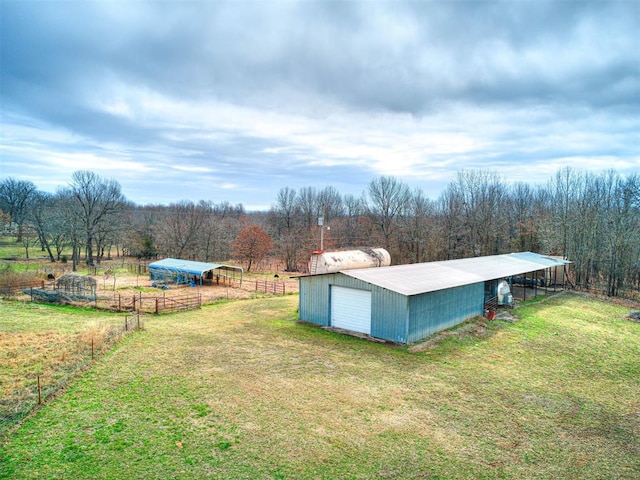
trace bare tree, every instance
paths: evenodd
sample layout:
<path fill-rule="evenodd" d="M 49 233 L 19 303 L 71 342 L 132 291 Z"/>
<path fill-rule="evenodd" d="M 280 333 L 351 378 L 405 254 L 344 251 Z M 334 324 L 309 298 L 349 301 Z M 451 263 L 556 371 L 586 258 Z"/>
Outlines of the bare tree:
<path fill-rule="evenodd" d="M 128 211 L 128 229 L 123 235 L 123 246 L 125 251 L 129 254 L 140 258 L 149 259 L 156 256 L 158 249 L 157 231 L 164 220 L 166 216 L 167 207 L 160 205 L 151 205 L 139 206 L 133 205 Z"/>
<path fill-rule="evenodd" d="M 535 189 L 529 184 L 518 182 L 512 186 L 507 197 L 506 206 L 506 215 L 508 216 L 509 240 L 511 250 L 518 251 L 540 251 L 542 248 L 539 237 L 540 233 L 540 224 L 544 216 L 544 209 L 540 202 L 541 197 L 537 194 Z"/>
<path fill-rule="evenodd" d="M 382 176 L 370 182 L 367 189 L 368 199 L 368 215 L 371 221 L 377 228 L 380 234 L 384 247 L 391 252 L 393 246 L 397 245 L 397 240 L 394 236 L 398 228 L 398 221 L 406 212 L 411 194 L 408 186 L 404 183 L 394 177 Z"/>
<path fill-rule="evenodd" d="M 7 178 L 0 183 L 0 209 L 10 215 L 11 224 L 15 224 L 17 231 L 17 243 L 22 241 L 23 228 L 28 219 L 31 207 L 30 204 L 33 200 L 37 190 L 36 186 L 32 182 L 23 180 L 17 180 L 13 178 Z"/>
<path fill-rule="evenodd" d="M 83 240 L 83 232 L 85 228 L 85 224 L 81 209 L 79 208 L 77 200 L 70 189 L 58 190 L 54 201 L 56 216 L 58 220 L 58 230 L 63 233 L 58 237 L 58 245 L 60 249 L 65 245 L 71 246 L 72 250 L 71 257 L 73 271 L 76 271 L 80 260 L 80 251 Z M 59 254 L 62 251 L 58 250 Z"/>
<path fill-rule="evenodd" d="M 625 276 L 638 268 L 638 261 L 640 257 L 640 212 L 636 206 L 640 201 L 638 197 L 638 178 L 635 174 L 625 179 L 613 171 L 609 171 L 604 174 L 605 198 L 603 213 L 600 217 L 603 222 L 602 232 L 604 241 L 603 256 L 603 271 L 606 281 L 606 293 L 610 296 L 617 296 L 625 284 Z"/>
<path fill-rule="evenodd" d="M 502 232 L 509 232 L 503 215 L 506 193 L 506 188 L 496 172 L 477 170 L 459 171 L 456 181 L 459 187 L 457 190 L 461 196 L 465 226 L 471 256 L 491 255 L 500 253 L 503 249 L 502 240 L 505 236 Z"/>
<path fill-rule="evenodd" d="M 293 189 L 286 187 L 280 190 L 275 203 L 270 209 L 267 222 L 275 242 L 278 253 L 285 263 L 285 269 L 288 271 L 297 271 L 300 260 L 307 254 L 306 242 L 308 238 L 308 229 L 304 228 L 297 199 L 297 192 Z"/>
<path fill-rule="evenodd" d="M 433 240 L 436 234 L 435 211 L 435 204 L 425 196 L 421 189 L 415 189 L 411 194 L 408 204 L 406 213 L 401 224 L 401 234 L 399 240 L 401 246 L 400 251 L 403 256 L 396 261 L 399 263 L 416 263 L 423 262 L 431 258 L 429 248 L 434 246 Z"/>
<path fill-rule="evenodd" d="M 198 248 L 198 241 L 206 216 L 206 207 L 202 205 L 197 205 L 190 201 L 181 201 L 169 206 L 164 220 L 159 226 L 158 242 L 161 250 L 165 255 L 180 258 L 186 257 L 195 258 L 195 253 Z"/>
<path fill-rule="evenodd" d="M 234 206 L 226 202 L 215 204 L 211 202 L 200 202 L 200 205 L 204 211 L 204 219 L 198 243 L 199 247 L 198 254 L 199 258 L 205 261 L 209 261 L 213 259 L 226 259 L 231 257 L 231 243 L 237 236 L 241 228 L 240 223 L 245 214 L 244 207 L 240 204 Z"/>
<path fill-rule="evenodd" d="M 53 195 L 45 192 L 36 191 L 32 202 L 29 217 L 40 242 L 42 250 L 47 252 L 51 262 L 55 262 L 56 259 L 52 251 L 50 242 L 52 234 L 55 229 L 55 225 L 51 220 L 56 217 L 52 215 L 53 199 Z"/>
<path fill-rule="evenodd" d="M 318 192 L 317 198 L 317 202 L 324 217 L 325 225 L 330 223 L 335 219 L 341 218 L 344 214 L 344 209 L 342 196 L 333 186 L 328 186 Z"/>
<path fill-rule="evenodd" d="M 343 215 L 334 215 L 331 228 L 335 233 L 334 238 L 339 239 L 339 246 L 344 247 L 352 247 L 367 246 L 364 240 L 369 238 L 368 231 L 371 225 L 367 216 L 366 199 L 363 195 L 358 197 L 348 194 L 343 197 Z"/>
<path fill-rule="evenodd" d="M 467 226 L 464 220 L 464 198 L 459 184 L 451 182 L 439 198 L 440 220 L 441 227 L 440 231 L 443 238 L 441 243 L 445 245 L 444 259 L 448 260 L 453 259 L 461 258 L 469 255 L 468 238 L 469 237 L 466 231 Z"/>
<path fill-rule="evenodd" d="M 125 204 L 125 198 L 121 191 L 120 183 L 112 179 L 104 179 L 90 171 L 78 171 L 73 173 L 72 180 L 69 190 L 72 197 L 83 225 L 85 239 L 86 261 L 91 266 L 94 262 L 94 245 L 100 232 L 111 229 L 118 220 L 119 215 L 122 211 Z"/>
<path fill-rule="evenodd" d="M 575 170 L 570 167 L 565 167 L 557 172 L 550 184 L 551 193 L 551 200 L 554 206 L 554 211 L 553 220 L 557 234 L 559 238 L 558 244 L 559 250 L 563 255 L 567 255 L 569 250 L 568 246 L 571 226 L 574 222 L 572 217 L 575 213 L 576 200 L 583 180 L 581 175 Z"/>

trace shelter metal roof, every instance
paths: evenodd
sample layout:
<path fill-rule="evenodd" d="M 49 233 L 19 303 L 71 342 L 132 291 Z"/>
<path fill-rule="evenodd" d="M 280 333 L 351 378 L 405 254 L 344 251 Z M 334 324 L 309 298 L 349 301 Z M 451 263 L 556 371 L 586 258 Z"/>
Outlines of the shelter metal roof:
<path fill-rule="evenodd" d="M 572 262 L 529 252 L 509 254 L 433 262 L 341 271 L 341 273 L 389 290 L 409 296 L 491 280 L 523 274 L 558 266 L 562 266 Z"/>
<path fill-rule="evenodd" d="M 148 265 L 148 269 L 154 269 L 179 273 L 202 276 L 205 272 L 216 269 L 237 270 L 242 272 L 242 268 L 234 266 L 201 262 L 179 259 L 171 258 L 167 258 L 152 263 Z"/>

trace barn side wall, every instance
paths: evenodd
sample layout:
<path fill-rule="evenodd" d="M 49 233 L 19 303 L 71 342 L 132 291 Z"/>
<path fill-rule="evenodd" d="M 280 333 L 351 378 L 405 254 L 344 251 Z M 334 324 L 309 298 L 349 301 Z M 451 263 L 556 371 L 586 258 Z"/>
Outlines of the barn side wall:
<path fill-rule="evenodd" d="M 408 307 L 409 297 L 377 286 L 372 286 L 372 313 L 371 336 L 398 343 L 407 343 L 408 313 Z"/>
<path fill-rule="evenodd" d="M 476 315 L 482 315 L 484 306 L 484 282 L 408 297 L 339 273 L 300 277 L 299 314 L 300 320 L 323 326 L 330 326 L 331 285 L 367 290 L 372 292 L 371 325 L 371 336 L 399 343 L 410 343 L 418 341 L 440 331 L 454 326 Z"/>
<path fill-rule="evenodd" d="M 474 284 L 412 296 L 409 300 L 409 322 L 407 343 L 415 342 L 441 331 L 454 326 L 477 315 L 482 315 L 484 306 L 484 281 Z"/>
<path fill-rule="evenodd" d="M 331 285 L 372 291 L 371 322 L 371 336 L 399 343 L 405 343 L 407 335 L 407 306 L 408 298 L 404 296 L 339 273 L 304 277 L 300 277 L 299 310 L 299 316 L 300 320 L 324 326 L 330 326 Z"/>
<path fill-rule="evenodd" d="M 323 326 L 328 326 L 330 317 L 329 314 L 330 305 L 329 298 L 329 287 L 335 274 L 326 275 L 303 277 L 299 277 L 299 320 Z"/>

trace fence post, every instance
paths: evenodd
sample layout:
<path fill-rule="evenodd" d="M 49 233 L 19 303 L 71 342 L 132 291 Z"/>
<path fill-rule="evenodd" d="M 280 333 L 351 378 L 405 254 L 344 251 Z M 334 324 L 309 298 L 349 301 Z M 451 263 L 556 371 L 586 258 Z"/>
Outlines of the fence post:
<path fill-rule="evenodd" d="M 94 360 L 94 339 L 92 336 L 91 341 L 91 359 Z"/>
<path fill-rule="evenodd" d="M 158 314 L 159 312 L 159 298 L 156 298 L 155 301 L 155 314 Z"/>
<path fill-rule="evenodd" d="M 128 331 L 128 316 L 125 316 L 125 331 Z"/>
<path fill-rule="evenodd" d="M 40 379 L 40 375 L 37 375 L 37 381 L 38 399 L 38 405 L 40 405 L 42 404 L 41 395 L 41 388 Z"/>

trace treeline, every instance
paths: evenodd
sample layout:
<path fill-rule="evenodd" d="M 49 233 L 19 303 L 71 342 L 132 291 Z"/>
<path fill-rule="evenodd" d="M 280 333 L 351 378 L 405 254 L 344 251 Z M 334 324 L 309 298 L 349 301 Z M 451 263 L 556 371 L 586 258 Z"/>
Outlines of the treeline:
<path fill-rule="evenodd" d="M 102 178 L 89 171 L 74 172 L 70 185 L 53 194 L 41 192 L 30 182 L 8 178 L 0 182 L 0 203 L 5 225 L 11 228 L 29 256 L 29 249 L 37 245 L 53 261 L 63 260 L 62 253 L 70 251 L 74 269 L 82 257 L 90 265 L 112 255 L 130 254 L 141 257 L 170 256 L 205 261 L 228 261 L 233 255 L 232 245 L 242 230 L 250 225 L 258 225 L 268 233 L 275 247 L 272 253 L 288 271 L 305 270 L 312 250 L 382 246 L 389 251 L 394 264 L 410 263 L 527 251 L 566 257 L 573 262 L 573 282 L 581 288 L 597 290 L 612 296 L 640 290 L 640 177 L 636 174 L 623 176 L 612 170 L 595 174 L 564 167 L 544 185 L 508 184 L 496 172 L 476 170 L 461 171 L 437 199 L 430 199 L 419 189 L 412 189 L 396 178 L 383 176 L 372 180 L 360 196 L 344 195 L 331 186 L 320 189 L 309 187 L 280 189 L 271 208 L 265 212 L 246 212 L 241 204 L 183 201 L 168 205 L 136 205 L 126 199 L 116 181 Z"/>

